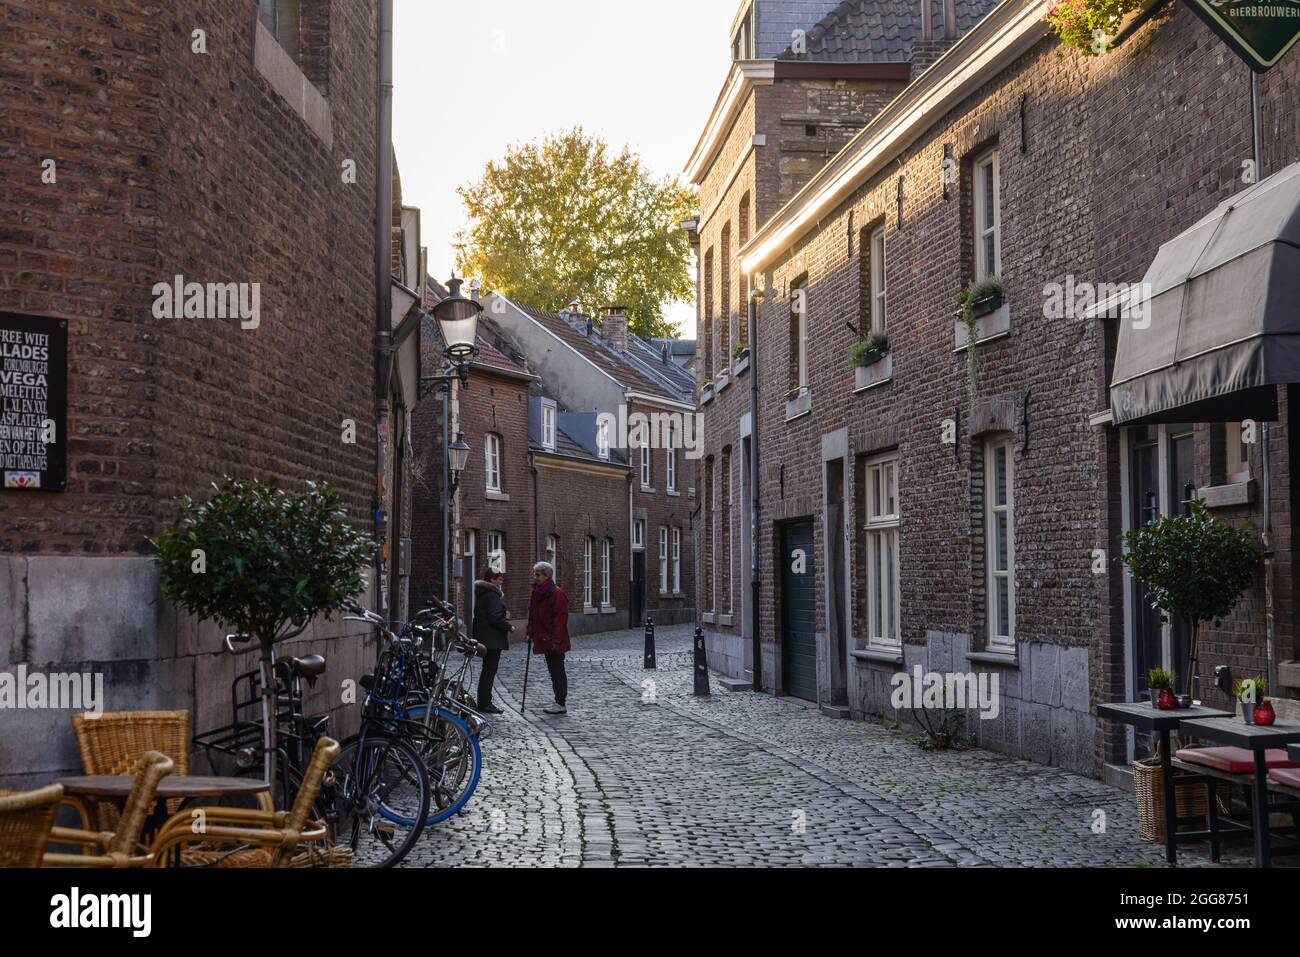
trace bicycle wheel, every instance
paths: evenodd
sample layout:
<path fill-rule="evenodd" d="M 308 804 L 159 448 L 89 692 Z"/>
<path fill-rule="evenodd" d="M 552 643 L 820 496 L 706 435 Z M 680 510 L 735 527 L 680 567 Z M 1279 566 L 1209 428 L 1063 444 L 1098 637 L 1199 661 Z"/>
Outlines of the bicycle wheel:
<path fill-rule="evenodd" d="M 445 709 L 437 708 L 428 716 L 429 705 L 417 705 L 407 708 L 404 714 L 408 738 L 420 751 L 429 779 L 433 799 L 426 825 L 432 825 L 444 821 L 461 810 L 473 794 L 479 781 L 482 763 L 479 743 L 464 720 Z"/>
<path fill-rule="evenodd" d="M 350 847 L 357 867 L 381 868 L 394 866 L 405 857 L 418 839 L 430 810 L 431 790 L 421 755 L 405 741 L 368 731 L 345 742 L 322 787 L 322 794 L 336 843 Z"/>

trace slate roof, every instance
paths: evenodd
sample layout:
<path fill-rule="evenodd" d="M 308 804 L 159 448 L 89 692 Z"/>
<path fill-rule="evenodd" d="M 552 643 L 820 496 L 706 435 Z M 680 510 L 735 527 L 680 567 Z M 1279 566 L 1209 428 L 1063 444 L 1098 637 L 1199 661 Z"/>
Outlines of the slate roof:
<path fill-rule="evenodd" d="M 557 426 L 556 431 L 556 446 L 554 450 L 543 448 L 539 442 L 530 442 L 530 450 L 542 455 L 550 455 L 586 461 L 596 464 L 626 469 L 630 466 L 626 456 L 616 449 L 611 448 L 609 459 L 603 459 L 588 450 L 575 440 L 565 431 Z"/>
<path fill-rule="evenodd" d="M 583 317 L 568 319 L 558 314 L 516 304 L 521 309 L 615 380 L 622 388 L 679 402 L 692 401 L 676 389 L 659 381 L 649 373 L 628 361 L 609 345 L 595 331 L 589 338 L 585 333 L 587 318 Z"/>
<path fill-rule="evenodd" d="M 798 56 L 788 46 L 778 59 L 818 62 L 909 62 L 912 58 L 913 42 L 921 37 L 921 10 L 913 0 L 845 0 L 806 34 L 807 54 Z M 997 4 L 1000 0 L 955 0 L 958 38 L 963 35 Z M 934 32 L 942 38 L 942 0 L 928 0 L 932 4 Z"/>
<path fill-rule="evenodd" d="M 629 334 L 629 347 L 624 356 L 646 374 L 655 377 L 678 393 L 681 401 L 692 402 L 695 388 L 695 376 L 672 360 L 665 362 L 661 345 L 653 344 L 662 340 L 644 340 L 637 336 Z M 687 354 L 694 355 L 694 342 Z"/>

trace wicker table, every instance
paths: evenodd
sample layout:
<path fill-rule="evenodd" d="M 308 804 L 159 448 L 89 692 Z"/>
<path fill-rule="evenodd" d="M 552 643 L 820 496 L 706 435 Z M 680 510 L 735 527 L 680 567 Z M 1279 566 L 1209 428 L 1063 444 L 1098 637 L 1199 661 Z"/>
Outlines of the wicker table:
<path fill-rule="evenodd" d="M 1271 856 L 1268 802 L 1268 770 L 1266 760 L 1266 751 L 1300 742 L 1300 723 L 1279 723 L 1269 726 L 1247 724 L 1238 716 L 1225 716 L 1203 720 L 1187 721 L 1180 725 L 1181 733 L 1220 744 L 1239 747 L 1252 751 L 1254 758 L 1254 767 L 1252 788 L 1256 860 L 1256 867 L 1266 868 L 1271 866 Z"/>
<path fill-rule="evenodd" d="M 1130 725 L 1138 729 L 1155 732 L 1158 736 L 1162 778 L 1162 798 L 1167 862 L 1174 866 L 1177 862 L 1177 844 L 1179 840 L 1199 840 L 1202 835 L 1198 832 L 1178 834 L 1177 810 L 1170 741 L 1171 732 L 1179 728 L 1181 723 L 1231 717 L 1230 712 L 1199 706 L 1166 711 L 1154 707 L 1150 701 L 1132 703 L 1119 703 L 1098 705 L 1097 716 Z"/>
<path fill-rule="evenodd" d="M 269 786 L 265 781 L 255 778 L 170 775 L 160 780 L 155 798 L 156 802 L 202 798 L 254 796 L 263 810 L 273 810 Z M 65 795 L 76 796 L 124 805 L 136 779 L 131 775 L 93 775 L 62 778 L 57 783 L 63 785 Z"/>

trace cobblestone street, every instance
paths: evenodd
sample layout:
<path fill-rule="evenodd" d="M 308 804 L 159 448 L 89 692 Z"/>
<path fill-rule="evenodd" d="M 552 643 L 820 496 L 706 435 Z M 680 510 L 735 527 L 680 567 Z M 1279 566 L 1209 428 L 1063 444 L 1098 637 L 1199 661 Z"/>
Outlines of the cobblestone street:
<path fill-rule="evenodd" d="M 689 626 L 659 630 L 657 672 L 642 672 L 640 630 L 577 638 L 568 660 L 570 696 L 567 716 L 542 715 L 551 692 L 544 666 L 532 662 L 526 720 L 517 713 L 523 680 L 523 648 L 513 647 L 498 679 L 497 702 L 506 710 L 483 745 L 484 771 L 478 790 L 465 812 L 425 836 L 403 866 L 847 866 L 930 867 L 971 866 L 1164 866 L 1162 847 L 1138 841 L 1133 796 L 1087 778 L 977 749 L 927 754 L 908 734 L 877 724 L 830 719 L 802 700 L 725 691 L 713 677 L 711 697 L 693 697 Z M 1209 853 L 1194 845 L 1180 852 L 1181 864 L 1207 866 Z M 1247 864 L 1245 847 L 1225 852 L 1225 864 Z M 1101 811 L 1105 831 L 1093 832 Z"/>

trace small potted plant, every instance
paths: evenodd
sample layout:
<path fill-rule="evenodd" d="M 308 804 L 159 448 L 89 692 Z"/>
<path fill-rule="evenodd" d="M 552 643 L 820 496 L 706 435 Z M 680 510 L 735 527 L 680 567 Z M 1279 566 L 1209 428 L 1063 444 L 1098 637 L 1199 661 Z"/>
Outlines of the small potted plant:
<path fill-rule="evenodd" d="M 732 357 L 733 361 L 738 361 L 748 354 L 748 345 L 745 343 L 738 343 L 734 345 L 732 352 Z"/>
<path fill-rule="evenodd" d="M 1267 681 L 1261 677 L 1236 680 L 1233 685 L 1233 694 L 1240 705 L 1243 721 L 1248 724 L 1257 724 L 1257 708 L 1267 703 Z M 1267 710 L 1273 710 L 1270 703 Z M 1266 720 L 1265 724 L 1272 723 Z"/>
<path fill-rule="evenodd" d="M 863 368 L 868 367 L 880 361 L 888 353 L 888 342 L 887 335 L 883 332 L 872 331 L 867 337 L 856 342 L 850 347 L 850 357 L 853 368 Z"/>
<path fill-rule="evenodd" d="M 1147 679 L 1150 698 L 1153 707 L 1160 707 L 1159 700 L 1163 693 L 1167 692 L 1172 696 L 1176 675 L 1171 671 L 1159 667 L 1148 670 Z"/>

